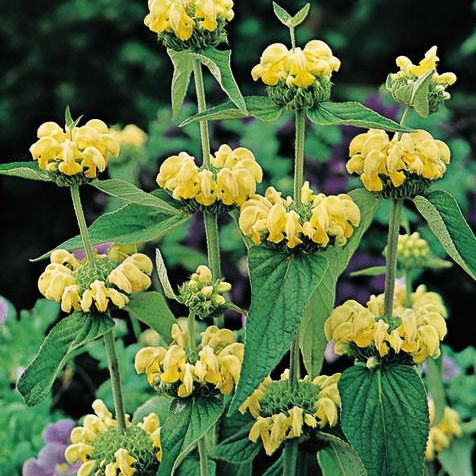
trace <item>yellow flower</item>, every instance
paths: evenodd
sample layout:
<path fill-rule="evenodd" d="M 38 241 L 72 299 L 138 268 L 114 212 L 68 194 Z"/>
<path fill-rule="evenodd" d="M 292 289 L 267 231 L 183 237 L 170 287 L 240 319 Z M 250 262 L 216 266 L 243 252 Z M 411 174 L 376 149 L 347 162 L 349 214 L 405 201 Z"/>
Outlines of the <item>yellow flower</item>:
<path fill-rule="evenodd" d="M 411 176 L 417 176 L 430 180 L 442 178 L 450 161 L 450 150 L 444 142 L 436 140 L 426 131 L 421 130 L 411 133 L 404 133 L 400 139 L 396 136 L 390 141 L 386 131 L 371 129 L 367 132 L 358 135 L 352 140 L 349 150 L 350 160 L 346 163 L 347 172 L 359 175 L 365 187 L 370 191 L 382 191 L 384 187 L 382 177 L 387 177 L 395 188 L 399 187 Z"/>
<path fill-rule="evenodd" d="M 184 152 L 166 159 L 160 168 L 157 180 L 159 186 L 171 191 L 174 199 L 192 199 L 200 205 L 209 206 L 219 201 L 226 206 L 239 205 L 256 193 L 256 184 L 262 182 L 262 170 L 251 151 L 242 147 L 232 149 L 227 145 L 222 145 L 211 159 L 211 170 L 198 168 L 193 157 Z"/>
<path fill-rule="evenodd" d="M 307 181 L 302 189 L 303 204 L 310 216 L 308 220 L 303 219 L 301 214 L 294 207 L 294 203 L 291 197 L 284 198 L 271 186 L 266 191 L 265 196 L 255 195 L 242 204 L 239 221 L 240 228 L 244 235 L 250 236 L 255 244 L 260 244 L 264 240 L 273 243 L 282 243 L 291 249 L 303 243 L 304 239 L 319 246 L 326 246 L 331 243 L 342 247 L 352 235 L 355 227 L 360 224 L 360 211 L 349 195 L 327 196 L 322 194 L 314 195 Z"/>
<path fill-rule="evenodd" d="M 306 88 L 314 84 L 317 78 L 323 78 L 329 81 L 333 72 L 339 70 L 340 66 L 340 61 L 332 55 L 332 51 L 326 43 L 320 40 L 312 40 L 302 49 L 298 47 L 290 50 L 284 45 L 280 43 L 272 44 L 265 49 L 261 57 L 259 64 L 254 67 L 251 73 L 254 80 L 262 79 L 263 83 L 269 86 L 275 86 L 282 82 L 289 87 L 293 86 Z"/>
<path fill-rule="evenodd" d="M 117 427 L 118 423 L 101 400 L 96 400 L 93 404 L 94 414 L 87 415 L 84 419 L 83 426 L 78 426 L 71 431 L 71 440 L 72 444 L 68 446 L 65 452 L 66 461 L 71 464 L 82 463 L 77 474 L 81 476 L 90 476 L 102 468 L 106 476 L 130 476 L 136 473 L 137 468 L 144 468 L 148 470 L 156 470 L 161 457 L 160 436 L 160 423 L 156 414 L 152 413 L 146 416 L 140 424 L 131 424 L 127 416 L 127 427 L 124 434 L 118 432 Z"/>
<path fill-rule="evenodd" d="M 29 148 L 34 160 L 38 160 L 39 167 L 50 172 L 57 172 L 69 176 L 81 174 L 88 178 L 96 178 L 98 171 L 105 171 L 110 155 L 117 157 L 119 153 L 119 145 L 110 132 L 106 124 L 98 119 L 89 120 L 84 126 L 63 129 L 57 124 L 53 122 L 46 122 L 39 127 L 37 134 L 38 140 Z"/>
<path fill-rule="evenodd" d="M 140 128 L 133 124 L 128 124 L 122 129 L 111 129 L 111 134 L 120 145 L 126 145 L 136 147 L 141 147 L 145 142 L 147 138 L 147 134 Z"/>

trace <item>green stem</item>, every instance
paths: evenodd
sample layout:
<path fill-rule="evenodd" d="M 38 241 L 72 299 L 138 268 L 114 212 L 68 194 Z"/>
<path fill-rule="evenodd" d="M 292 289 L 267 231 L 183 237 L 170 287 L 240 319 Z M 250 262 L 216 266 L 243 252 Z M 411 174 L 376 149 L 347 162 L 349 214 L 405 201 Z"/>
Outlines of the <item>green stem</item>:
<path fill-rule="evenodd" d="M 70 188 L 73 205 L 78 223 L 83 244 L 88 263 L 93 264 L 95 263 L 95 254 L 90 240 L 87 226 L 81 202 L 79 190 L 79 185 L 72 185 Z"/>
<path fill-rule="evenodd" d="M 118 427 L 121 432 L 125 432 L 126 426 L 125 408 L 121 385 L 121 380 L 119 371 L 119 367 L 113 330 L 112 329 L 104 335 L 104 339 L 111 382 L 112 391 L 117 421 L 118 421 Z"/>
<path fill-rule="evenodd" d="M 299 446 L 297 439 L 292 439 L 287 442 L 284 450 L 283 467 L 283 476 L 296 476 L 297 463 Z"/>
<path fill-rule="evenodd" d="M 207 442 L 207 438 L 205 434 L 198 442 L 198 447 L 200 463 L 200 476 L 208 476 L 208 459 Z"/>
<path fill-rule="evenodd" d="M 188 345 L 190 353 L 193 353 L 195 349 L 196 341 L 196 331 L 195 314 L 191 311 L 190 310 L 189 315 L 187 321 L 188 334 L 189 340 Z"/>
<path fill-rule="evenodd" d="M 305 113 L 303 109 L 295 111 L 295 146 L 294 191 L 294 199 L 295 203 L 299 204 L 301 203 L 301 199 L 304 171 L 304 155 L 305 133 Z"/>
<path fill-rule="evenodd" d="M 384 298 L 384 317 L 389 321 L 393 316 L 393 307 L 397 259 L 397 250 L 400 222 L 400 217 L 402 206 L 402 201 L 399 199 L 391 199 L 389 225 L 387 245 L 385 281 Z"/>
<path fill-rule="evenodd" d="M 406 269 L 405 272 L 406 295 L 406 305 L 408 308 L 412 307 L 411 295 L 413 291 L 412 274 L 410 269 Z"/>
<path fill-rule="evenodd" d="M 207 109 L 202 69 L 200 61 L 196 59 L 193 59 L 193 66 L 198 109 L 199 114 Z M 208 128 L 208 121 L 206 120 L 199 121 L 200 127 L 201 142 L 202 148 L 203 164 L 206 168 L 210 168 L 210 144 Z"/>
<path fill-rule="evenodd" d="M 295 27 L 289 27 L 290 32 L 291 42 L 292 50 L 294 51 L 296 47 L 295 31 Z"/>
<path fill-rule="evenodd" d="M 131 323 L 133 331 L 135 337 L 137 342 L 139 342 L 141 334 L 141 329 L 140 325 L 138 321 L 135 317 L 131 316 L 130 317 Z"/>
<path fill-rule="evenodd" d="M 409 106 L 407 106 L 404 111 L 404 112 L 400 121 L 400 125 L 406 125 L 407 121 L 411 111 L 411 107 Z M 401 132 L 398 132 L 397 138 L 399 141 L 402 136 L 403 132 L 399 131 Z"/>

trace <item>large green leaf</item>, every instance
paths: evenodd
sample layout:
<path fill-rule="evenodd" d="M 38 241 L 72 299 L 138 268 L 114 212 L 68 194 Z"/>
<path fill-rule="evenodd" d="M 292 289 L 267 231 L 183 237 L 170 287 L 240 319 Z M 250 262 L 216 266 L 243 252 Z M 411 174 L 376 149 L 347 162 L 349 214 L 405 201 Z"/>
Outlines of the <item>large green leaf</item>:
<path fill-rule="evenodd" d="M 328 444 L 325 448 L 319 451 L 317 457 L 323 476 L 366 476 L 367 473 L 358 454 L 348 443 L 334 435 L 322 432 L 318 432 L 317 437 Z"/>
<path fill-rule="evenodd" d="M 204 119 L 209 120 L 221 120 L 243 118 L 250 116 L 266 122 L 273 121 L 279 118 L 282 113 L 282 109 L 274 103 L 271 99 L 266 96 L 247 96 L 244 98 L 247 109 L 243 110 L 237 109 L 235 105 L 232 101 L 228 101 L 222 104 L 209 109 L 195 115 L 183 121 L 180 125 L 182 127 L 199 121 Z"/>
<path fill-rule="evenodd" d="M 261 445 L 251 441 L 248 437 L 251 427 L 253 423 L 250 423 L 230 437 L 223 441 L 212 450 L 210 454 L 211 458 L 222 460 L 231 463 L 240 464 L 252 461 L 260 451 Z"/>
<path fill-rule="evenodd" d="M 315 290 L 304 313 L 300 329 L 300 346 L 305 366 L 309 375 L 313 377 L 318 375 L 322 366 L 327 341 L 324 334 L 324 324 L 333 309 L 335 297 L 335 290 L 338 278 L 345 269 L 350 259 L 357 248 L 364 234 L 372 222 L 381 201 L 374 195 L 362 188 L 351 191 L 349 194 L 359 207 L 361 211 L 361 222 L 345 247 L 330 247 L 322 253 L 328 261 L 329 265 L 320 284 Z"/>
<path fill-rule="evenodd" d="M 474 440 L 469 434 L 460 438 L 454 438 L 449 447 L 441 451 L 438 455 L 438 459 L 442 466 L 449 476 L 473 476 L 472 454 L 474 446 Z"/>
<path fill-rule="evenodd" d="M 202 476 L 201 471 L 200 465 L 200 461 L 198 451 L 194 451 L 186 456 L 175 471 L 176 476 Z M 208 471 L 207 476 L 215 476 L 216 472 L 216 463 L 212 460 L 208 458 Z"/>
<path fill-rule="evenodd" d="M 142 421 L 144 417 L 145 417 L 151 413 L 154 413 L 158 416 L 161 423 L 165 422 L 169 412 L 170 406 L 172 400 L 171 397 L 164 395 L 155 395 L 149 399 L 136 409 L 133 416 L 132 421 L 134 423 L 138 423 Z"/>
<path fill-rule="evenodd" d="M 175 228 L 182 225 L 188 220 L 190 216 L 184 213 L 178 214 L 172 214 L 147 206 L 143 206 L 135 204 L 128 204 L 119 209 L 101 216 L 89 227 L 89 232 L 91 240 L 94 245 L 109 242 L 128 244 L 151 241 L 158 239 Z M 82 241 L 80 235 L 66 241 L 34 260 L 40 260 L 48 257 L 53 250 L 60 249 L 75 250 L 83 247 Z"/>
<path fill-rule="evenodd" d="M 385 117 L 357 102 L 321 102 L 317 108 L 307 110 L 307 115 L 310 120 L 316 124 L 321 126 L 348 125 L 365 128 L 371 128 L 382 129 L 393 132 L 401 131 L 410 133 L 413 129 L 403 126 L 392 120 Z"/>
<path fill-rule="evenodd" d="M 193 65 L 192 58 L 188 50 L 179 51 L 175 51 L 171 49 L 167 49 L 167 52 L 172 61 L 174 69 L 171 87 L 172 120 L 176 118 L 181 108 L 188 89 L 193 69 Z"/>
<path fill-rule="evenodd" d="M 466 271 L 472 278 L 476 280 L 476 238 L 470 227 L 466 221 L 456 200 L 449 192 L 441 190 L 433 190 L 425 196 L 416 196 L 413 200 L 417 208 L 427 222 L 430 228 L 450 257 Z"/>
<path fill-rule="evenodd" d="M 435 407 L 435 413 L 433 421 L 433 425 L 436 426 L 441 420 L 444 414 L 444 410 L 446 406 L 445 391 L 443 384 L 442 374 L 443 359 L 441 355 L 437 360 L 431 359 L 427 359 L 426 364 L 426 381 L 428 392 L 432 397 Z"/>
<path fill-rule="evenodd" d="M 172 476 L 180 463 L 185 457 L 197 444 L 198 440 L 204 436 L 217 421 L 222 414 L 224 406 L 222 398 L 217 397 L 199 398 L 192 397 L 188 398 L 177 398 L 172 401 L 168 418 L 163 424 L 161 431 L 162 461 L 156 476 Z"/>
<path fill-rule="evenodd" d="M 111 318 L 90 313 L 76 312 L 61 320 L 53 327 L 44 341 L 38 353 L 22 375 L 17 386 L 27 405 L 32 406 L 39 404 L 48 394 L 58 373 L 61 369 L 69 356 L 74 350 L 103 335 L 114 327 L 114 323 Z"/>
<path fill-rule="evenodd" d="M 341 417 L 341 426 L 348 440 L 360 456 L 369 476 L 418 476 L 423 474 L 424 456 L 429 430 L 429 420 L 427 400 L 423 383 L 413 367 L 402 365 L 391 365 L 373 370 L 361 365 L 344 370 L 338 384 L 342 402 Z"/>
<path fill-rule="evenodd" d="M 0 164 L 0 175 L 12 176 L 17 177 L 34 180 L 50 182 L 52 181 L 47 172 L 41 169 L 36 162 L 30 161 L 23 162 L 16 162 L 4 164 Z"/>
<path fill-rule="evenodd" d="M 231 101 L 240 109 L 245 109 L 246 107 L 245 102 L 231 70 L 231 50 L 218 50 L 212 47 L 208 47 L 198 52 L 194 52 L 190 53 L 191 57 L 199 60 L 202 64 L 206 66 L 228 96 Z"/>
<path fill-rule="evenodd" d="M 163 339 L 168 343 L 171 341 L 171 329 L 176 320 L 169 308 L 162 293 L 153 291 L 136 294 L 131 296 L 130 300 L 124 309 L 128 311 L 131 316 L 143 322 L 151 328 L 158 332 Z"/>
<path fill-rule="evenodd" d="M 105 180 L 94 180 L 89 184 L 106 194 L 120 199 L 126 202 L 156 208 L 164 212 L 172 214 L 181 214 L 181 211 L 177 207 L 172 205 L 167 201 L 154 194 L 147 193 L 137 187 L 131 183 L 121 179 L 109 179 Z"/>
<path fill-rule="evenodd" d="M 230 407 L 230 413 L 236 410 L 240 405 L 254 390 L 259 384 L 276 366 L 288 350 L 295 336 L 306 306 L 313 292 L 319 284 L 327 268 L 327 261 L 320 253 L 312 254 L 299 253 L 288 255 L 257 246 L 249 250 L 248 260 L 252 292 L 251 306 L 247 318 L 244 353 L 241 374 L 236 393 Z"/>

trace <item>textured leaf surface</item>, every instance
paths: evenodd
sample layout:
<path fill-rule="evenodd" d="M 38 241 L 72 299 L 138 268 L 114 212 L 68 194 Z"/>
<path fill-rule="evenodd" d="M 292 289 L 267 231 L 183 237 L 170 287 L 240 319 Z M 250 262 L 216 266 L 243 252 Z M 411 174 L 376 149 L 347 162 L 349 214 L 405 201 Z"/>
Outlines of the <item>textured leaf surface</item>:
<path fill-rule="evenodd" d="M 287 11 L 275 2 L 273 2 L 273 10 L 278 19 L 286 26 L 290 26 L 291 25 L 292 17 Z"/>
<path fill-rule="evenodd" d="M 476 238 L 470 227 L 465 219 L 455 198 L 448 192 L 441 190 L 433 190 L 426 197 L 418 196 L 413 200 L 417 208 L 427 222 L 430 228 L 450 257 L 466 271 L 472 278 L 476 280 Z"/>
<path fill-rule="evenodd" d="M 161 253 L 157 247 L 156 252 L 156 266 L 159 279 L 165 294 L 169 299 L 176 299 L 176 296 L 174 292 L 171 284 L 169 280 L 167 271 L 166 266 Z"/>
<path fill-rule="evenodd" d="M 329 443 L 326 448 L 318 452 L 318 460 L 323 476 L 366 476 L 367 473 L 357 452 L 345 441 L 333 435 L 321 432 L 316 435 L 320 440 Z"/>
<path fill-rule="evenodd" d="M 407 132 L 411 132 L 413 129 L 401 125 L 392 120 L 385 117 L 357 102 L 321 102 L 317 108 L 313 109 L 307 110 L 307 115 L 310 120 L 316 124 L 324 126 L 337 125 L 350 125 L 358 127 L 382 129 L 393 132 L 400 131 Z"/>
<path fill-rule="evenodd" d="M 180 111 L 188 89 L 193 69 L 193 64 L 190 52 L 186 50 L 182 51 L 175 51 L 171 49 L 167 49 L 167 52 L 172 61 L 174 69 L 171 87 L 172 118 L 175 119 Z"/>
<path fill-rule="evenodd" d="M 429 89 L 435 70 L 430 70 L 417 81 L 414 88 L 412 92 L 411 100 L 411 104 L 417 113 L 422 117 L 426 118 L 429 114 Z"/>
<path fill-rule="evenodd" d="M 244 354 L 241 374 L 236 393 L 231 405 L 230 413 L 236 410 L 239 406 L 254 390 L 259 384 L 276 366 L 288 350 L 295 336 L 306 306 L 313 292 L 319 284 L 327 267 L 327 260 L 320 254 L 307 254 L 297 253 L 293 255 L 278 253 L 262 247 L 255 247 L 249 250 L 248 260 L 252 292 L 251 306 L 247 317 Z"/>
<path fill-rule="evenodd" d="M 30 161 L 24 162 L 16 162 L 4 164 L 0 164 L 0 175 L 12 176 L 17 177 L 34 180 L 50 182 L 52 181 L 49 176 L 47 172 L 41 169 L 36 162 Z"/>
<path fill-rule="evenodd" d="M 426 393 L 421 379 L 412 367 L 401 365 L 389 365 L 384 368 L 372 371 L 363 366 L 354 366 L 344 371 L 338 384 L 342 401 L 341 418 L 341 426 L 348 440 L 360 456 L 369 476 L 415 476 L 423 474 L 425 449 L 429 431 L 429 420 Z"/>
<path fill-rule="evenodd" d="M 445 392 L 442 377 L 442 371 L 443 359 L 441 355 L 437 360 L 431 359 L 427 359 L 425 363 L 426 365 L 426 380 L 428 392 L 432 397 L 435 407 L 435 413 L 433 423 L 434 427 L 440 422 L 443 417 L 446 404 Z"/>
<path fill-rule="evenodd" d="M 310 3 L 308 3 L 294 15 L 291 21 L 291 26 L 296 27 L 300 25 L 307 17 L 309 13 L 310 9 Z"/>
<path fill-rule="evenodd" d="M 282 113 L 282 109 L 274 103 L 271 99 L 266 96 L 248 96 L 244 98 L 246 106 L 246 110 L 237 109 L 234 103 L 230 101 L 204 111 L 193 116 L 183 121 L 179 126 L 185 126 L 189 124 L 197 122 L 203 119 L 210 120 L 221 120 L 243 118 L 251 116 L 266 122 L 273 121 L 279 118 Z"/>
<path fill-rule="evenodd" d="M 109 179 L 105 180 L 93 180 L 90 184 L 102 192 L 130 203 L 156 208 L 164 212 L 172 214 L 181 214 L 180 210 L 170 204 L 165 200 L 156 195 L 145 192 L 131 183 L 121 179 Z"/>
<path fill-rule="evenodd" d="M 301 323 L 300 346 L 306 370 L 310 376 L 317 376 L 322 366 L 327 341 L 324 334 L 324 324 L 333 309 L 335 298 L 335 290 L 338 278 L 345 269 L 350 259 L 357 248 L 364 234 L 372 222 L 380 202 L 373 194 L 361 188 L 351 191 L 349 194 L 361 209 L 361 223 L 345 247 L 331 247 L 322 253 L 328 261 L 329 265 L 320 284 L 315 290 L 306 309 Z"/>
<path fill-rule="evenodd" d="M 232 463 L 239 464 L 252 461 L 260 451 L 261 445 L 251 441 L 248 437 L 252 424 L 251 423 L 223 441 L 212 450 L 210 455 L 212 458 L 221 460 Z"/>
<path fill-rule="evenodd" d="M 201 476 L 200 463 L 198 451 L 193 452 L 188 454 L 180 464 L 175 472 L 176 476 Z M 216 464 L 213 460 L 209 459 L 208 462 L 208 476 L 215 476 L 216 472 Z"/>
<path fill-rule="evenodd" d="M 129 302 L 124 309 L 128 311 L 131 315 L 159 333 L 162 338 L 167 342 L 171 342 L 171 329 L 176 320 L 169 308 L 162 293 L 151 291 L 149 292 L 144 292 L 132 295 Z"/>
<path fill-rule="evenodd" d="M 134 423 L 138 423 L 142 421 L 144 417 L 145 417 L 151 413 L 156 413 L 161 423 L 165 422 L 169 412 L 170 406 L 172 400 L 170 397 L 163 395 L 159 396 L 154 396 L 149 399 L 136 409 L 133 416 L 132 421 Z"/>
<path fill-rule="evenodd" d="M 450 446 L 442 451 L 438 455 L 438 459 L 442 466 L 449 476 L 473 476 L 472 454 L 474 446 L 474 440 L 469 434 L 460 438 L 453 439 Z"/>
<path fill-rule="evenodd" d="M 103 335 L 113 327 L 114 323 L 111 318 L 88 313 L 76 312 L 61 320 L 52 328 L 34 359 L 27 368 L 19 381 L 17 387 L 28 406 L 38 405 L 48 394 L 58 373 L 61 369 L 69 356 L 74 350 Z"/>
<path fill-rule="evenodd" d="M 244 109 L 246 108 L 244 100 L 231 70 L 231 50 L 218 50 L 212 47 L 208 47 L 200 51 L 200 53 L 196 52 L 190 53 L 191 57 L 199 60 L 202 64 L 206 66 L 228 96 L 231 101 L 240 109 Z"/>
<path fill-rule="evenodd" d="M 168 418 L 164 423 L 161 429 L 162 460 L 156 476 L 172 476 L 175 470 L 188 453 L 194 448 L 200 438 L 204 436 L 208 431 L 217 421 L 222 413 L 224 407 L 222 398 L 213 397 L 205 398 L 195 398 L 191 397 L 186 399 L 181 398 L 177 398 L 172 401 Z"/>

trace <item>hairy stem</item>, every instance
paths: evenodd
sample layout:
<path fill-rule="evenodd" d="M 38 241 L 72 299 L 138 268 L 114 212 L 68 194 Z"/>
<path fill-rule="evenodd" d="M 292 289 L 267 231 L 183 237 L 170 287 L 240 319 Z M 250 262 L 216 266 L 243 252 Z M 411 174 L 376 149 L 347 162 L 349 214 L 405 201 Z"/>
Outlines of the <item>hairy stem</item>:
<path fill-rule="evenodd" d="M 402 206 L 402 201 L 399 199 L 391 199 L 388 236 L 387 242 L 386 263 L 385 279 L 384 300 L 384 317 L 388 320 L 393 317 L 393 309 L 395 282 L 396 276 L 397 254 L 397 248 L 400 224 L 400 217 Z"/>
<path fill-rule="evenodd" d="M 193 59 L 193 64 L 194 76 L 198 110 L 199 113 L 205 111 L 207 107 L 206 104 L 206 100 L 203 76 L 201 63 L 197 59 Z M 206 120 L 199 121 L 200 126 L 200 130 L 202 150 L 203 165 L 208 168 L 210 167 L 210 144 L 208 126 L 208 121 Z"/>
<path fill-rule="evenodd" d="M 90 240 L 87 226 L 81 201 L 78 185 L 74 185 L 70 187 L 70 188 L 73 205 L 79 227 L 85 253 L 89 264 L 94 265 L 95 261 L 95 254 Z"/>
<path fill-rule="evenodd" d="M 198 447 L 200 463 L 200 476 L 208 476 L 208 457 L 207 442 L 207 438 L 205 434 L 198 442 Z"/>
<path fill-rule="evenodd" d="M 125 432 L 126 426 L 125 408 L 121 384 L 121 380 L 119 371 L 119 367 L 113 330 L 112 329 L 104 335 L 104 339 L 111 382 L 112 391 L 117 421 L 118 421 L 118 427 L 121 432 Z"/>
<path fill-rule="evenodd" d="M 292 439 L 287 442 L 284 450 L 283 467 L 283 476 L 296 476 L 297 463 L 299 446 L 297 439 Z"/>
<path fill-rule="evenodd" d="M 304 154 L 305 132 L 305 111 L 301 109 L 295 111 L 295 148 L 294 181 L 294 199 L 295 203 L 301 203 L 301 199 L 304 171 Z"/>

